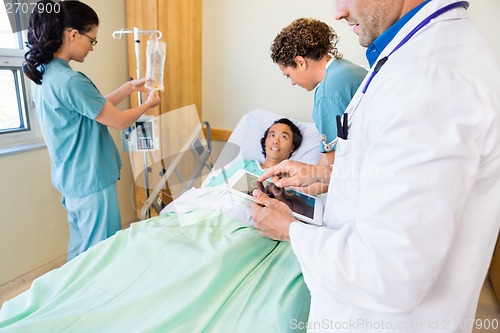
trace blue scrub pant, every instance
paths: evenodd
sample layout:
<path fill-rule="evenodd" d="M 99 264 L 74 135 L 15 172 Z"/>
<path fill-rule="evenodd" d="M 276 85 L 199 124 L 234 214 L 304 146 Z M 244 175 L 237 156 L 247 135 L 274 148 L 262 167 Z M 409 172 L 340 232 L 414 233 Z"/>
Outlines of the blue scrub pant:
<path fill-rule="evenodd" d="M 67 257 L 69 261 L 95 244 L 115 234 L 121 227 L 120 215 L 116 187 L 116 182 L 102 190 L 82 198 L 69 198 L 63 197 L 62 203 L 68 214 L 68 218 L 70 234 Z"/>

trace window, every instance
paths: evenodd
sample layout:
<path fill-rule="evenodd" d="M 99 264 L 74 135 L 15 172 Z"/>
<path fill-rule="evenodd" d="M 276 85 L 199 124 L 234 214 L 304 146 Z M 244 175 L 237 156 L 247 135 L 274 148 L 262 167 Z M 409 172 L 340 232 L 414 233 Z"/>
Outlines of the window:
<path fill-rule="evenodd" d="M 23 47 L 25 36 L 25 32 L 12 32 L 9 19 L 4 6 L 0 10 L 0 155 L 6 154 L 22 150 L 33 148 L 37 148 L 43 146 L 43 141 L 37 123 L 31 96 L 31 81 L 24 76 L 21 68 L 24 55 L 26 51 Z"/>

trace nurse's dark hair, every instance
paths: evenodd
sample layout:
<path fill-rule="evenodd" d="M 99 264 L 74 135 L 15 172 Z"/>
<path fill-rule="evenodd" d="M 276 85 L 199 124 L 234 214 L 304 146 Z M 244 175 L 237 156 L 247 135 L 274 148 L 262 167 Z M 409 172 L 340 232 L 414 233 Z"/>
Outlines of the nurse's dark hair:
<path fill-rule="evenodd" d="M 292 132 L 292 138 L 293 150 L 289 157 L 290 158 L 293 154 L 294 151 L 300 147 L 303 138 L 302 133 L 300 130 L 290 119 L 286 118 L 282 118 L 275 121 L 274 122 L 271 126 L 267 128 L 263 136 L 260 141 L 263 155 L 266 156 L 266 151 L 265 142 L 267 137 L 269 133 L 270 128 L 274 125 L 280 123 L 280 124 L 284 124 L 289 126 Z"/>
<path fill-rule="evenodd" d="M 296 68 L 295 57 L 300 56 L 314 60 L 320 60 L 324 55 L 329 55 L 334 58 L 339 59 L 343 57 L 336 47 L 338 41 L 338 37 L 335 31 L 330 26 L 323 22 L 312 18 L 300 18 L 295 20 L 287 26 L 283 28 L 275 38 L 270 49 L 271 57 L 274 63 L 282 65 L 286 67 Z"/>
<path fill-rule="evenodd" d="M 79 1 L 62 1 L 58 3 L 60 7 L 56 6 L 54 2 L 49 0 L 42 0 L 37 2 L 37 5 L 31 15 L 29 21 L 26 45 L 30 50 L 25 54 L 22 69 L 25 75 L 35 83 L 40 85 L 44 72 L 44 65 L 48 64 L 54 57 L 54 53 L 59 50 L 62 44 L 62 37 L 66 28 L 75 29 L 82 33 L 86 33 L 90 31 L 93 26 L 98 26 L 99 20 L 95 11 L 87 5 Z M 52 10 L 37 10 L 37 8 L 51 8 Z M 61 10 L 53 10 L 58 8 Z"/>

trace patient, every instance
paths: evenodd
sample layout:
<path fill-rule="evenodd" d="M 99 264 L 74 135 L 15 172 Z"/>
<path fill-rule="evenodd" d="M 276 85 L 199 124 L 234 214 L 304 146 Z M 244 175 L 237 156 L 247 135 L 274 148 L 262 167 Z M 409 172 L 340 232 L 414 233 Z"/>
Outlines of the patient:
<path fill-rule="evenodd" d="M 256 160 L 239 159 L 225 166 L 205 181 L 201 188 L 193 188 L 187 191 L 164 208 L 160 214 L 173 213 L 184 214 L 201 209 L 212 211 L 221 211 L 228 215 L 245 224 L 252 226 L 254 223 L 251 217 L 251 202 L 245 199 L 235 195 L 228 191 L 228 179 L 240 170 L 244 170 L 256 175 L 262 175 L 266 169 L 276 165 L 282 161 L 290 158 L 293 154 L 301 145 L 303 139 L 302 132 L 290 119 L 282 118 L 277 120 L 265 131 L 263 136 L 260 140 L 260 144 L 262 148 L 262 153 L 265 157 L 262 163 Z"/>
<path fill-rule="evenodd" d="M 302 142 L 303 137 L 299 128 L 288 118 L 282 118 L 277 120 L 265 131 L 263 137 L 259 140 L 262 147 L 262 153 L 265 158 L 263 163 L 253 160 L 238 160 L 223 169 L 219 175 L 212 177 L 206 186 L 212 187 L 224 183 L 224 177 L 229 178 L 238 170 L 243 169 L 256 175 L 262 175 L 264 170 L 276 165 L 282 161 L 290 158 L 295 150 L 299 148 Z"/>

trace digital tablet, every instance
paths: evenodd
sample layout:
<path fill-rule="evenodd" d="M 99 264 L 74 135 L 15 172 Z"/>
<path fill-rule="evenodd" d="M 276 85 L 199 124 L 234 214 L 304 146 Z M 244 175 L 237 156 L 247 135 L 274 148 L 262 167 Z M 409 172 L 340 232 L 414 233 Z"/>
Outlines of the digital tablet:
<path fill-rule="evenodd" d="M 231 177 L 229 184 L 229 189 L 231 192 L 256 202 L 256 200 L 251 194 L 256 187 L 271 197 L 286 203 L 292 211 L 295 218 L 304 222 L 320 226 L 322 225 L 322 216 L 323 212 L 322 205 L 322 200 L 313 196 L 301 193 L 297 191 L 287 188 L 278 188 L 273 183 L 268 180 L 261 182 L 258 181 L 258 176 L 245 171 L 241 170 Z"/>

